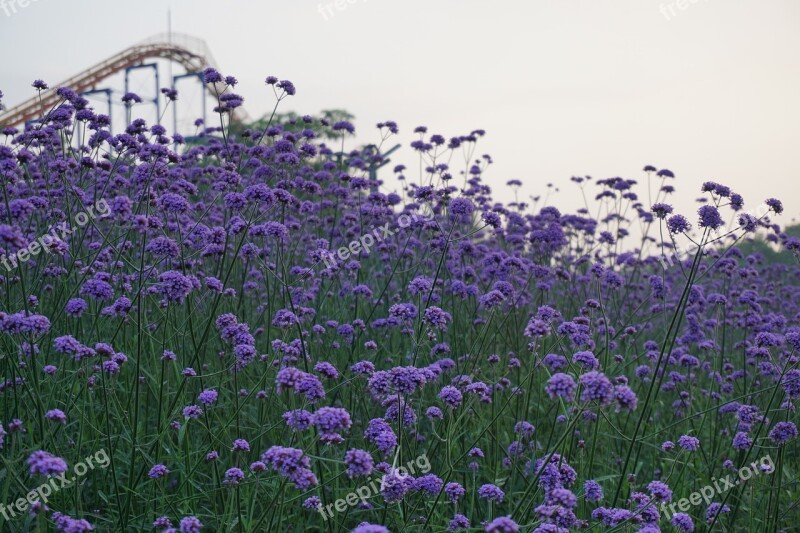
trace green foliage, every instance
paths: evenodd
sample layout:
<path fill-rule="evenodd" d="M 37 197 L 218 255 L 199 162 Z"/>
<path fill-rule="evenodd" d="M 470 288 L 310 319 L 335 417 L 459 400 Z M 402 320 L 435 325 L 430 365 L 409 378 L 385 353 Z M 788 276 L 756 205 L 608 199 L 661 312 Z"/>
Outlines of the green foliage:
<path fill-rule="evenodd" d="M 264 115 L 260 118 L 250 123 L 235 123 L 231 125 L 231 134 L 240 135 L 244 130 L 249 129 L 256 132 L 263 132 L 270 125 L 275 125 L 279 124 L 283 126 L 284 131 L 296 133 L 309 128 L 317 133 L 318 138 L 325 139 L 341 138 L 340 134 L 334 132 L 328 127 L 322 124 L 323 119 L 330 124 L 343 120 L 351 121 L 356 117 L 344 109 L 329 109 L 320 111 L 311 124 L 303 121 L 302 116 L 292 111 Z"/>
<path fill-rule="evenodd" d="M 764 257 L 764 262 L 770 264 L 774 263 L 791 264 L 796 264 L 797 259 L 792 252 L 782 247 L 778 247 L 768 242 L 760 235 L 742 242 L 738 246 L 739 250 L 746 256 L 754 254 L 759 254 Z M 791 237 L 800 237 L 800 224 L 784 227 L 784 233 Z"/>

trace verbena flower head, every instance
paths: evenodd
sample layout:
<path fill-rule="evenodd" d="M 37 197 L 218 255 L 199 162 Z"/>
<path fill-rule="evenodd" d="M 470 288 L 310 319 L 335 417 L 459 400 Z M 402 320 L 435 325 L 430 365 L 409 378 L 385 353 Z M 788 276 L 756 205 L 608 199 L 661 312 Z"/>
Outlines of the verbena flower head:
<path fill-rule="evenodd" d="M 687 219 L 681 215 L 677 214 L 671 216 L 667 221 L 667 226 L 670 233 L 677 234 L 686 233 L 691 229 L 691 225 Z"/>
<path fill-rule="evenodd" d="M 584 487 L 584 491 L 585 497 L 587 501 L 596 503 L 602 501 L 603 497 L 603 492 L 602 488 L 599 483 L 593 480 L 586 480 Z"/>
<path fill-rule="evenodd" d="M 489 500 L 498 503 L 502 502 L 505 496 L 505 494 L 500 488 L 493 484 L 483 484 L 478 490 L 478 494 L 479 498 Z"/>
<path fill-rule="evenodd" d="M 450 386 L 445 386 L 440 392 L 438 396 L 447 406 L 453 409 L 457 408 L 461 403 L 463 398 L 462 394 L 456 387 Z"/>
<path fill-rule="evenodd" d="M 456 482 L 449 482 L 444 486 L 445 493 L 447 497 L 450 501 L 454 503 L 461 499 L 467 493 L 463 486 Z"/>
<path fill-rule="evenodd" d="M 161 464 L 156 464 L 148 471 L 148 476 L 153 479 L 157 479 L 165 476 L 169 474 L 169 471 L 165 465 Z"/>
<path fill-rule="evenodd" d="M 508 516 L 502 516 L 495 519 L 486 525 L 485 530 L 488 533 L 516 533 L 520 530 L 518 524 Z"/>
<path fill-rule="evenodd" d="M 374 466 L 373 459 L 369 452 L 359 449 L 350 449 L 345 454 L 344 461 L 347 466 L 347 474 L 350 478 L 361 476 L 369 476 L 372 472 Z"/>
<path fill-rule="evenodd" d="M 651 207 L 651 211 L 660 219 L 665 219 L 667 215 L 671 214 L 674 211 L 671 205 L 663 203 L 656 203 Z"/>
<path fill-rule="evenodd" d="M 694 531 L 694 522 L 688 514 L 684 513 L 676 513 L 671 520 L 671 524 L 679 531 L 683 533 L 688 533 Z"/>
<path fill-rule="evenodd" d="M 198 399 L 202 404 L 207 405 L 211 405 L 217 401 L 218 396 L 218 392 L 213 389 L 206 389 L 198 395 Z"/>
<path fill-rule="evenodd" d="M 787 421 L 785 422 L 777 422 L 769 434 L 770 439 L 777 445 L 782 445 L 789 441 L 798 438 L 798 430 L 794 422 Z"/>
<path fill-rule="evenodd" d="M 371 524 L 367 522 L 362 522 L 354 529 L 353 529 L 352 533 L 390 533 L 389 529 L 383 526 L 379 525 Z"/>
<path fill-rule="evenodd" d="M 682 435 L 678 440 L 678 445 L 684 449 L 688 451 L 694 451 L 698 450 L 700 446 L 700 442 L 698 438 L 692 436 L 686 435 Z"/>
<path fill-rule="evenodd" d="M 699 208 L 698 212 L 700 217 L 698 224 L 701 228 L 708 228 L 714 230 L 716 230 L 722 226 L 724 222 L 717 208 L 710 205 L 704 205 Z"/>
<path fill-rule="evenodd" d="M 595 371 L 591 371 L 584 374 L 580 377 L 580 382 L 582 386 L 581 401 L 587 402 L 590 401 L 596 401 L 603 405 L 610 404 L 613 400 L 614 389 L 612 384 L 603 373 Z"/>
<path fill-rule="evenodd" d="M 203 525 L 201 521 L 197 517 L 193 516 L 187 516 L 182 518 L 180 522 L 179 529 L 180 533 L 201 533 Z"/>
<path fill-rule="evenodd" d="M 567 374 L 561 373 L 555 373 L 548 381 L 545 390 L 550 398 L 553 399 L 557 397 L 561 397 L 568 401 L 573 399 L 575 391 L 577 386 L 573 377 Z"/>
<path fill-rule="evenodd" d="M 61 458 L 54 456 L 47 452 L 40 450 L 33 453 L 28 457 L 27 462 L 30 474 L 35 475 L 52 476 L 65 473 L 68 467 L 65 461 Z"/>

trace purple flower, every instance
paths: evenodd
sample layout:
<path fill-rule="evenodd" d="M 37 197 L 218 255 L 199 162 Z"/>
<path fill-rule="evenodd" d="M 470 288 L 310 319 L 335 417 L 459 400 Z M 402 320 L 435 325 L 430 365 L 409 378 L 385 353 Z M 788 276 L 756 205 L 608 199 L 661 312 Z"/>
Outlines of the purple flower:
<path fill-rule="evenodd" d="M 628 385 L 617 385 L 614 390 L 614 395 L 617 403 L 616 412 L 623 410 L 631 411 L 635 410 L 638 404 L 638 399 L 634 391 Z"/>
<path fill-rule="evenodd" d="M 318 509 L 322 506 L 322 502 L 320 498 L 316 496 L 312 496 L 304 500 L 303 504 L 302 504 L 304 508 L 314 510 Z"/>
<path fill-rule="evenodd" d="M 483 458 L 485 457 L 484 453 L 481 448 L 475 447 L 471 449 L 470 449 L 468 453 L 469 457 Z"/>
<path fill-rule="evenodd" d="M 400 304 L 395 304 L 390 307 L 389 312 L 390 317 L 396 318 L 405 321 L 410 321 L 417 317 L 418 311 L 415 305 L 408 303 L 398 303 Z"/>
<path fill-rule="evenodd" d="M 277 387 L 279 393 L 291 387 L 296 393 L 305 395 L 313 404 L 325 397 L 324 387 L 317 377 L 311 374 L 308 374 L 294 367 L 285 367 L 278 371 L 275 380 Z"/>
<path fill-rule="evenodd" d="M 132 92 L 127 92 L 122 96 L 121 101 L 124 103 L 129 105 L 135 103 L 142 103 L 142 98 L 136 94 Z"/>
<path fill-rule="evenodd" d="M 373 458 L 367 451 L 359 449 L 350 449 L 345 454 L 344 461 L 347 466 L 346 474 L 351 478 L 361 476 L 368 476 L 372 473 L 373 467 Z"/>
<path fill-rule="evenodd" d="M 366 522 L 362 522 L 354 529 L 353 529 L 352 533 L 390 533 L 388 528 L 383 526 L 379 525 L 370 524 Z"/>
<path fill-rule="evenodd" d="M 699 208 L 698 212 L 700 217 L 699 224 L 700 227 L 715 230 L 722 226 L 724 222 L 717 208 L 710 205 L 704 205 Z"/>
<path fill-rule="evenodd" d="M 355 134 L 355 128 L 351 122 L 343 120 L 342 121 L 338 121 L 333 124 L 332 129 L 335 131 L 345 131 L 351 134 Z"/>
<path fill-rule="evenodd" d="M 430 406 L 426 411 L 426 417 L 431 420 L 436 419 L 442 420 L 445 417 L 441 409 L 435 406 Z"/>
<path fill-rule="evenodd" d="M 448 323 L 452 322 L 452 316 L 438 307 L 434 306 L 430 306 L 425 310 L 424 317 L 425 322 L 438 329 L 446 331 Z"/>
<path fill-rule="evenodd" d="M 312 425 L 312 413 L 306 410 L 301 410 L 288 411 L 281 415 L 286 422 L 287 426 L 293 429 L 293 431 L 302 431 L 308 428 Z"/>
<path fill-rule="evenodd" d="M 353 373 L 359 374 L 370 375 L 375 372 L 375 367 L 373 363 L 369 361 L 359 361 L 351 366 L 350 369 Z"/>
<path fill-rule="evenodd" d="M 453 519 L 449 523 L 449 531 L 456 531 L 465 530 L 470 527 L 470 523 L 469 519 L 465 516 L 461 514 L 455 514 Z"/>
<path fill-rule="evenodd" d="M 286 478 L 294 483 L 295 487 L 299 490 L 305 490 L 313 486 L 317 485 L 317 479 L 309 468 L 310 464 L 309 458 L 305 456 L 302 450 L 298 449 L 279 446 L 271 446 L 261 457 L 262 461 Z M 255 470 L 252 464 L 251 469 Z"/>
<path fill-rule="evenodd" d="M 280 80 L 275 86 L 283 90 L 285 94 L 294 96 L 296 93 L 296 89 L 292 82 L 288 80 Z"/>
<path fill-rule="evenodd" d="M 672 491 L 667 484 L 660 481 L 652 481 L 647 487 L 651 494 L 656 499 L 661 502 L 668 502 L 672 500 Z"/>
<path fill-rule="evenodd" d="M 581 401 L 587 402 L 592 401 L 596 401 L 603 405 L 610 404 L 613 400 L 614 389 L 612 384 L 603 373 L 595 371 L 590 371 L 580 376 L 580 382 L 583 388 L 581 394 Z"/>
<path fill-rule="evenodd" d="M 170 213 L 184 213 L 189 210 L 189 202 L 184 197 L 174 193 L 165 193 L 159 198 L 158 202 L 161 208 Z"/>
<path fill-rule="evenodd" d="M 65 311 L 68 316 L 73 317 L 80 317 L 88 308 L 88 304 L 81 298 L 71 298 L 65 306 Z"/>
<path fill-rule="evenodd" d="M 277 311 L 273 317 L 272 325 L 284 329 L 288 329 L 300 323 L 299 319 L 294 313 L 286 309 L 282 309 Z"/>
<path fill-rule="evenodd" d="M 438 396 L 446 405 L 452 409 L 457 408 L 461 403 L 463 399 L 462 393 L 455 387 L 451 386 L 444 386 L 438 395 Z"/>
<path fill-rule="evenodd" d="M 322 407 L 313 414 L 312 419 L 312 424 L 316 426 L 321 433 L 335 433 L 351 427 L 352 423 L 349 413 L 344 408 Z"/>
<path fill-rule="evenodd" d="M 193 516 L 188 516 L 181 519 L 179 529 L 180 533 L 201 533 L 203 525 L 197 517 Z"/>
<path fill-rule="evenodd" d="M 450 201 L 448 208 L 449 213 L 451 214 L 451 218 L 454 216 L 468 216 L 473 213 L 475 208 L 473 203 L 469 198 L 459 197 Z"/>
<path fill-rule="evenodd" d="M 182 413 L 185 418 L 190 418 L 195 419 L 202 415 L 203 411 L 201 407 L 197 405 L 189 405 L 183 409 Z"/>
<path fill-rule="evenodd" d="M 206 389 L 198 395 L 198 401 L 203 404 L 207 406 L 211 405 L 217 401 L 218 395 L 217 391 L 213 389 Z"/>
<path fill-rule="evenodd" d="M 223 483 L 229 485 L 237 485 L 244 480 L 245 476 L 244 472 L 240 468 L 232 467 L 225 472 L 225 478 Z"/>
<path fill-rule="evenodd" d="M 54 512 L 50 517 L 56 526 L 56 529 L 65 533 L 82 533 L 92 531 L 94 531 L 94 526 L 84 519 L 76 519 L 63 514 L 59 512 Z"/>
<path fill-rule="evenodd" d="M 523 437 L 531 437 L 535 431 L 535 427 L 529 422 L 525 421 L 518 421 L 514 426 L 514 433 L 516 433 Z"/>
<path fill-rule="evenodd" d="M 580 365 L 587 369 L 592 370 L 597 370 L 600 366 L 599 361 L 591 351 L 581 351 L 574 354 L 572 360 L 573 363 Z"/>
<path fill-rule="evenodd" d="M 248 441 L 244 439 L 239 438 L 234 440 L 231 451 L 234 452 L 250 452 L 250 445 Z"/>
<path fill-rule="evenodd" d="M 791 369 L 785 373 L 781 381 L 784 391 L 789 399 L 793 399 L 800 398 L 800 369 Z"/>
<path fill-rule="evenodd" d="M 777 422 L 769 434 L 770 439 L 778 445 L 782 445 L 789 441 L 798 437 L 798 430 L 796 426 L 793 422 Z"/>
<path fill-rule="evenodd" d="M 770 199 L 765 200 L 765 204 L 773 211 L 777 214 L 783 213 L 783 206 L 781 201 L 777 199 L 773 198 L 768 198 Z"/>
<path fill-rule="evenodd" d="M 442 490 L 444 483 L 436 474 L 426 474 L 414 480 L 414 490 L 424 492 L 431 496 L 435 496 Z"/>
<path fill-rule="evenodd" d="M 737 432 L 733 439 L 732 445 L 734 449 L 742 451 L 747 450 L 751 447 L 753 443 L 753 439 L 749 437 L 746 432 L 741 431 Z"/>
<path fill-rule="evenodd" d="M 568 401 L 573 399 L 576 386 L 574 379 L 570 375 L 562 373 L 555 373 L 548 381 L 545 390 L 550 398 L 554 399 L 557 397 L 561 397 Z"/>
<path fill-rule="evenodd" d="M 153 527 L 157 529 L 165 529 L 173 527 L 171 521 L 167 516 L 162 516 L 158 518 L 153 522 Z"/>
<path fill-rule="evenodd" d="M 671 216 L 667 221 L 667 226 L 670 233 L 677 234 L 685 233 L 691 229 L 691 225 L 685 217 L 681 215 L 677 214 Z"/>
<path fill-rule="evenodd" d="M 493 484 L 483 484 L 478 490 L 478 496 L 482 499 L 499 503 L 503 501 L 505 494 L 500 488 Z"/>
<path fill-rule="evenodd" d="M 67 335 L 55 338 L 53 342 L 54 349 L 58 352 L 66 354 L 72 355 L 75 360 L 78 361 L 84 358 L 96 355 L 95 351 L 83 345 L 70 335 Z"/>
<path fill-rule="evenodd" d="M 686 533 L 694 531 L 694 524 L 691 518 L 688 514 L 682 513 L 676 513 L 671 520 L 672 525 L 676 528 L 682 533 Z"/>
<path fill-rule="evenodd" d="M 744 229 L 745 232 L 753 232 L 756 230 L 758 221 L 754 216 L 746 213 L 742 213 L 737 217 L 737 221 L 740 227 Z"/>
<path fill-rule="evenodd" d="M 151 479 L 156 479 L 167 476 L 170 472 L 165 465 L 161 464 L 156 464 L 149 470 L 148 475 Z"/>
<path fill-rule="evenodd" d="M 414 478 L 397 470 L 393 470 L 382 477 L 381 494 L 387 504 L 396 503 L 402 500 L 406 494 L 413 486 L 414 482 Z"/>
<path fill-rule="evenodd" d="M 682 435 L 678 440 L 678 445 L 688 451 L 695 451 L 699 449 L 700 445 L 700 441 L 695 437 L 686 435 Z"/>
<path fill-rule="evenodd" d="M 458 483 L 454 482 L 450 482 L 445 485 L 444 491 L 446 495 L 451 502 L 455 503 L 464 496 L 466 492 L 463 486 Z"/>
<path fill-rule="evenodd" d="M 599 483 L 593 480 L 587 480 L 584 485 L 584 491 L 586 500 L 590 502 L 598 502 L 602 501 L 603 497 L 603 492 L 602 488 Z"/>
<path fill-rule="evenodd" d="M 173 270 L 162 273 L 159 277 L 159 283 L 154 287 L 153 292 L 160 294 L 168 301 L 177 302 L 182 303 L 186 296 L 194 289 L 199 287 L 199 281 L 193 276 L 186 276 L 176 271 Z"/>
<path fill-rule="evenodd" d="M 485 211 L 482 215 L 483 221 L 489 226 L 493 228 L 499 228 L 502 224 L 502 220 L 500 216 L 496 212 L 490 211 Z"/>
<path fill-rule="evenodd" d="M 46 419 L 62 424 L 66 424 L 67 419 L 66 414 L 62 411 L 58 409 L 53 409 L 48 411 L 45 415 Z"/>
<path fill-rule="evenodd" d="M 65 461 L 58 457 L 54 456 L 47 452 L 40 450 L 32 453 L 27 460 L 28 467 L 31 475 L 37 475 L 51 476 L 65 473 L 67 470 L 67 465 Z"/>
<path fill-rule="evenodd" d="M 108 300 L 113 297 L 114 291 L 111 285 L 107 281 L 95 277 L 84 282 L 80 290 L 80 294 L 87 295 L 97 301 Z"/>
<path fill-rule="evenodd" d="M 487 533 L 516 533 L 520 530 L 518 524 L 512 520 L 510 516 L 502 516 L 495 519 L 484 527 Z"/>
<path fill-rule="evenodd" d="M 708 507 L 706 511 L 706 519 L 709 524 L 716 519 L 717 515 L 724 513 L 729 513 L 731 509 L 727 504 L 723 505 L 717 502 L 712 502 Z"/>
<path fill-rule="evenodd" d="M 556 505 L 564 508 L 571 509 L 577 506 L 577 497 L 570 490 L 563 488 L 554 488 L 547 494 L 547 505 Z"/>
<path fill-rule="evenodd" d="M 665 219 L 667 215 L 671 214 L 674 211 L 671 205 L 663 203 L 657 203 L 652 205 L 651 210 L 657 217 L 661 219 Z"/>
<path fill-rule="evenodd" d="M 336 379 L 339 377 L 339 373 L 337 369 L 330 363 L 322 361 L 315 364 L 314 369 L 316 372 L 330 379 Z"/>

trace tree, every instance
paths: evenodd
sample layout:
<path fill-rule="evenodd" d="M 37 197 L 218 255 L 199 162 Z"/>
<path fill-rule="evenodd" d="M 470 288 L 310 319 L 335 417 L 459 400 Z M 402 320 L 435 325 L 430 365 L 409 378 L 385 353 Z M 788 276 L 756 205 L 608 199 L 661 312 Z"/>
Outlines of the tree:
<path fill-rule="evenodd" d="M 294 133 L 309 129 L 315 131 L 318 137 L 324 139 L 332 139 L 339 138 L 342 134 L 331 131 L 333 130 L 328 126 L 340 121 L 352 121 L 355 117 L 346 110 L 338 109 L 321 110 L 318 116 L 313 117 L 313 121 L 309 123 L 305 122 L 302 116 L 292 111 L 281 113 L 277 113 L 270 119 L 270 113 L 252 122 L 235 124 L 231 124 L 231 133 L 238 136 L 247 129 L 260 133 L 270 126 L 281 125 L 284 131 Z"/>

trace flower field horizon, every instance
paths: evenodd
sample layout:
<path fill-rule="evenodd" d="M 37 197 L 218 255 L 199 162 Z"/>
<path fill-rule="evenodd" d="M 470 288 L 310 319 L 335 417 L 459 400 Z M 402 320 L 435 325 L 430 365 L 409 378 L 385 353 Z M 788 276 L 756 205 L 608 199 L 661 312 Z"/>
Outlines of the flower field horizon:
<path fill-rule="evenodd" d="M 23 129 L 4 128 L 0 140 L 0 526 L 3 531 L 150 531 L 192 533 L 216 531 L 423 532 L 715 531 L 792 532 L 800 528 L 800 444 L 797 427 L 800 392 L 800 239 L 779 225 L 784 203 L 775 198 L 746 199 L 716 180 L 683 186 L 703 196 L 695 213 L 677 213 L 672 201 L 682 181 L 670 169 L 646 165 L 637 179 L 574 177 L 569 180 L 586 205 L 572 214 L 539 202 L 498 202 L 493 196 L 492 156 L 479 152 L 483 129 L 448 137 L 418 126 L 409 149 L 420 164 L 385 166 L 383 148 L 401 129 L 393 120 L 377 124 L 374 146 L 353 146 L 353 123 L 309 116 L 277 121 L 279 107 L 298 91 L 288 79 L 265 78 L 276 105 L 263 130 L 233 126 L 230 116 L 244 103 L 235 78 L 207 68 L 203 80 L 217 99 L 216 116 L 190 139 L 135 118 L 119 133 L 76 92 L 34 81 L 37 92 L 56 90 L 61 102 Z M 161 90 L 166 110 L 180 95 L 173 89 Z M 143 99 L 130 92 L 121 99 L 130 111 Z M 776 262 L 762 250 L 779 250 L 786 262 Z"/>

